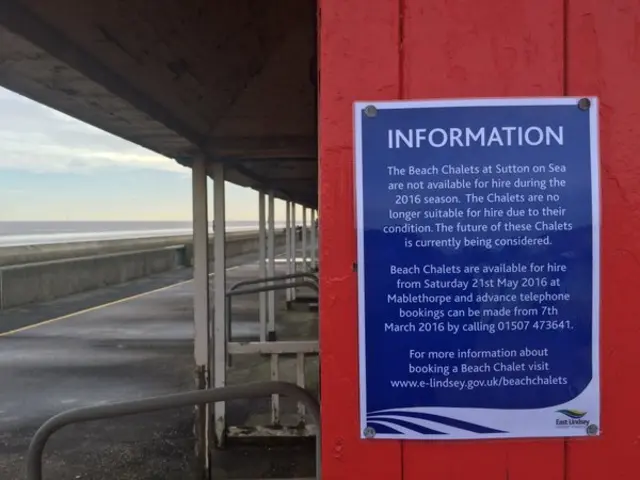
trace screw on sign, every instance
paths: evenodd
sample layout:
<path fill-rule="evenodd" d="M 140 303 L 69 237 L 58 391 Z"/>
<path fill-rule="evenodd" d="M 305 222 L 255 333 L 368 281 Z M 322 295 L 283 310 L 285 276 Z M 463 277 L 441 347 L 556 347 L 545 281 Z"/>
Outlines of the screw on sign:
<path fill-rule="evenodd" d="M 375 117 L 377 113 L 377 110 L 375 106 L 370 105 L 366 107 L 365 106 L 364 112 L 367 117 Z"/>
<path fill-rule="evenodd" d="M 578 108 L 581 110 L 585 111 L 589 109 L 591 105 L 591 103 L 590 99 L 586 98 L 581 98 L 578 102 Z"/>

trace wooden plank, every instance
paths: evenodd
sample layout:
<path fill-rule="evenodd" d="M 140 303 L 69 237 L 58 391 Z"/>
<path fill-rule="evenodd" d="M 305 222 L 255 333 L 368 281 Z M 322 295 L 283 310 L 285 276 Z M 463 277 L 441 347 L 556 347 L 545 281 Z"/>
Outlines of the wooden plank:
<path fill-rule="evenodd" d="M 606 479 L 629 480 L 640 478 L 640 418 L 634 415 L 638 402 L 639 388 L 636 380 L 640 366 L 638 343 L 640 338 L 640 303 L 636 280 L 640 275 L 640 164 L 638 157 L 640 138 L 637 132 L 640 116 L 640 94 L 637 87 L 640 74 L 640 3 L 636 0 L 567 0 L 567 90 L 569 95 L 597 95 L 600 99 L 601 192 L 603 224 L 601 246 L 601 364 L 600 371 L 602 391 L 601 437 L 597 439 L 571 440 L 567 446 L 567 479 Z"/>
<path fill-rule="evenodd" d="M 360 440 L 358 374 L 357 285 L 353 265 L 356 260 L 356 244 L 354 211 L 352 102 L 363 99 L 394 99 L 399 93 L 398 70 L 398 0 L 320 0 L 321 18 L 319 23 L 320 105 L 320 237 L 322 241 L 320 279 L 320 323 L 322 410 L 322 452 L 323 480 L 353 479 L 392 480 L 401 479 L 400 442 L 371 442 Z"/>
<path fill-rule="evenodd" d="M 480 3 L 476 0 L 402 0 L 404 24 L 401 30 L 403 34 L 402 74 L 403 94 L 405 98 L 450 98 L 469 97 L 563 95 L 563 0 L 487 0 Z M 402 480 L 467 480 L 471 478 L 478 480 L 562 480 L 564 472 L 564 440 L 538 441 L 430 442 L 403 442 L 403 475 Z"/>

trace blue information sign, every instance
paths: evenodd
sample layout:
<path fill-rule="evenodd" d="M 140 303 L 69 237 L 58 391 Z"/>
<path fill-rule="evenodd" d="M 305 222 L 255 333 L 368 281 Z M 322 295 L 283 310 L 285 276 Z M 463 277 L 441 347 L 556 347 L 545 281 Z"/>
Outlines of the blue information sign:
<path fill-rule="evenodd" d="M 362 437 L 388 439 L 478 439 L 598 435 L 600 426 L 599 329 L 599 237 L 600 233 L 598 119 L 597 98 L 550 98 L 372 102 L 355 104 L 358 241 L 360 384 Z"/>

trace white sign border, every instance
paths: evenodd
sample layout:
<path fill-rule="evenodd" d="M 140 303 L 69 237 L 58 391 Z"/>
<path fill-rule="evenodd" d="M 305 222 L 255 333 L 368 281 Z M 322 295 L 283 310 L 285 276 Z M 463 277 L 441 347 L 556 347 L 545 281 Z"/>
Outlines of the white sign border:
<path fill-rule="evenodd" d="M 600 278 L 601 249 L 600 244 L 601 219 L 600 158 L 599 135 L 599 97 L 591 96 L 583 97 L 528 97 L 410 100 L 370 101 L 357 101 L 353 103 L 354 131 L 355 189 L 357 240 L 358 328 L 359 394 L 360 439 L 371 439 L 365 432 L 367 421 L 365 330 L 365 293 L 364 284 L 365 272 L 364 249 L 363 164 L 362 137 L 362 113 L 367 106 L 374 106 L 377 110 L 392 109 L 410 109 L 472 107 L 537 106 L 554 106 L 573 105 L 577 106 L 580 99 L 587 98 L 591 103 L 589 109 L 590 149 L 592 213 L 592 380 L 582 393 L 569 403 L 573 403 L 581 397 L 592 398 L 597 407 L 595 413 L 589 416 L 590 423 L 597 426 L 596 436 L 601 433 L 600 415 L 601 409 L 600 386 Z M 533 430 L 526 434 L 507 433 L 487 434 L 437 435 L 417 434 L 411 431 L 404 434 L 377 434 L 372 438 L 379 439 L 412 440 L 441 440 L 445 441 L 474 439 L 568 437 L 580 437 L 588 435 L 585 429 L 578 428 L 566 429 L 556 429 L 557 435 L 548 427 Z M 504 411 L 499 409 L 461 409 L 461 410 L 486 416 L 493 411 Z M 533 409 L 531 410 L 514 410 L 519 415 L 526 415 L 535 417 L 534 412 L 546 409 Z M 435 414 L 448 409 L 429 408 Z M 557 405 L 549 408 L 555 409 L 571 407 L 564 405 Z M 526 422 L 535 425 L 539 420 L 533 418 L 533 422 Z"/>

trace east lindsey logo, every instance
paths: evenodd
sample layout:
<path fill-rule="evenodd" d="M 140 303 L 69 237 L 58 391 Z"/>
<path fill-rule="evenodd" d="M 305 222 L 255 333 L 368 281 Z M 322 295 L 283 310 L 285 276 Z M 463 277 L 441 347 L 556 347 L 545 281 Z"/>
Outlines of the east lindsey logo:
<path fill-rule="evenodd" d="M 563 409 L 556 412 L 562 415 L 558 418 L 556 418 L 556 427 L 565 428 L 576 427 L 581 428 L 585 428 L 589 426 L 590 422 L 588 419 L 584 419 L 588 412 L 572 409 Z"/>

